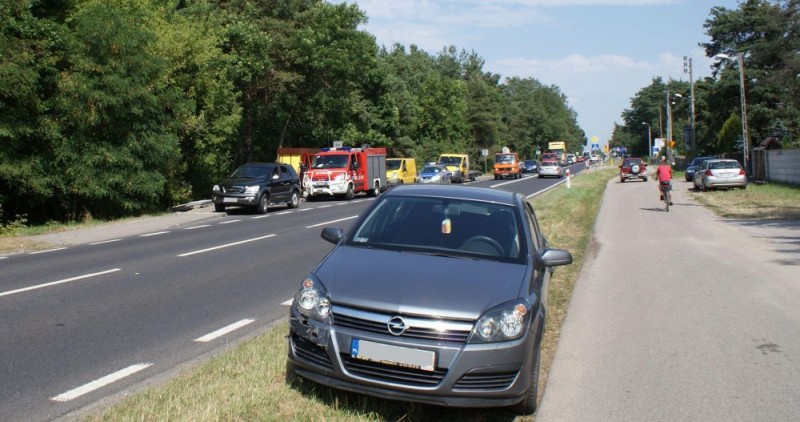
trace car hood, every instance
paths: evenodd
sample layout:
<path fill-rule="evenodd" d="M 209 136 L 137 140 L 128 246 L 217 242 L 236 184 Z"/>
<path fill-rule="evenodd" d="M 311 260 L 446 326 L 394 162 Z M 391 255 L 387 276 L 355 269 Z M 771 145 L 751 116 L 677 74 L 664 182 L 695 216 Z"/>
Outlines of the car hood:
<path fill-rule="evenodd" d="M 317 267 L 315 274 L 327 290 L 334 305 L 338 304 L 395 313 L 402 313 L 462 319 L 476 319 L 485 311 L 491 307 L 519 297 L 526 271 L 525 265 L 438 256 L 346 246 L 339 246 Z"/>
<path fill-rule="evenodd" d="M 252 185 L 262 183 L 266 180 L 266 177 L 248 177 L 244 178 L 229 178 L 224 180 L 220 185 L 229 186 L 235 186 Z"/>

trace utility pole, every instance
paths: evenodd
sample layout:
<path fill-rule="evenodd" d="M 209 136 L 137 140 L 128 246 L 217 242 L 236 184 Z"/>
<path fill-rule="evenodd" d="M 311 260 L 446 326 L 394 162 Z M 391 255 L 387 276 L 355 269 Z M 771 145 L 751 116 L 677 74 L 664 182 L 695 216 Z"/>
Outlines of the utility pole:
<path fill-rule="evenodd" d="M 689 77 L 690 87 L 690 97 L 691 109 L 690 122 L 691 132 L 690 149 L 694 152 L 696 148 L 696 128 L 695 97 L 694 84 L 692 72 L 692 58 L 684 55 L 684 73 L 688 73 Z"/>

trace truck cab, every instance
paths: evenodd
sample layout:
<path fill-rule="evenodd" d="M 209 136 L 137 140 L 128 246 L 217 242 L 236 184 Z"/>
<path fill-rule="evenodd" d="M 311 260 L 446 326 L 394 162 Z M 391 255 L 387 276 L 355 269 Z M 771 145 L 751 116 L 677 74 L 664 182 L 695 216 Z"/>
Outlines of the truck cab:
<path fill-rule="evenodd" d="M 506 148 L 503 152 L 497 153 L 495 156 L 494 166 L 493 171 L 495 180 L 496 180 L 506 177 L 521 178 L 521 164 L 517 152 L 509 152 Z"/>
<path fill-rule="evenodd" d="M 438 160 L 439 164 L 444 165 L 451 174 L 451 181 L 454 183 L 462 183 L 468 179 L 472 181 L 476 180 L 476 174 L 470 170 L 469 158 L 468 154 L 441 154 Z"/>

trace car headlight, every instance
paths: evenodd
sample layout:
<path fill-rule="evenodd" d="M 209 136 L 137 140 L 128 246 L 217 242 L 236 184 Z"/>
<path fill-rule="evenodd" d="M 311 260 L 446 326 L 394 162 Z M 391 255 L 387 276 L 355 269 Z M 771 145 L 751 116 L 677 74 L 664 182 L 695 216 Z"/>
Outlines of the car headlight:
<path fill-rule="evenodd" d="M 259 190 L 259 186 L 249 186 L 245 189 L 244 193 L 248 195 L 253 195 L 257 194 Z"/>
<path fill-rule="evenodd" d="M 441 179 L 441 175 L 437 174 L 431 177 L 431 181 L 439 181 Z"/>
<path fill-rule="evenodd" d="M 479 319 L 469 340 L 470 343 L 484 343 L 508 341 L 519 338 L 525 333 L 531 320 L 530 304 L 523 300 L 515 300 L 496 307 L 483 314 Z"/>
<path fill-rule="evenodd" d="M 295 295 L 293 305 L 300 313 L 315 320 L 324 321 L 330 317 L 331 311 L 331 304 L 328 293 L 322 284 L 313 276 L 309 275 L 303 281 L 301 287 Z"/>
<path fill-rule="evenodd" d="M 389 175 L 389 179 L 393 180 L 397 180 L 399 177 L 397 172 L 394 172 Z"/>
<path fill-rule="evenodd" d="M 221 187 L 220 189 L 219 185 L 214 185 L 212 188 L 212 192 L 215 193 L 220 193 L 221 191 Z"/>
<path fill-rule="evenodd" d="M 332 179 L 335 181 L 339 182 L 345 180 L 345 174 L 343 173 L 341 173 L 337 175 Z"/>

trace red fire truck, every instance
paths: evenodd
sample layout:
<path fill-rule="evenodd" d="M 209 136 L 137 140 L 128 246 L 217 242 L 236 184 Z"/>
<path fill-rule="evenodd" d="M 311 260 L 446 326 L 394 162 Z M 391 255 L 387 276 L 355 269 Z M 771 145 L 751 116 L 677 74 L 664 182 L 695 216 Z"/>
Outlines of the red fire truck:
<path fill-rule="evenodd" d="M 342 197 L 350 201 L 356 193 L 364 192 L 369 196 L 377 196 L 381 191 L 386 189 L 386 148 L 359 148 L 343 147 L 341 148 L 323 148 L 321 152 L 314 155 L 310 166 L 304 175 L 303 186 L 307 199 L 312 201 L 321 196 L 329 196 Z"/>

